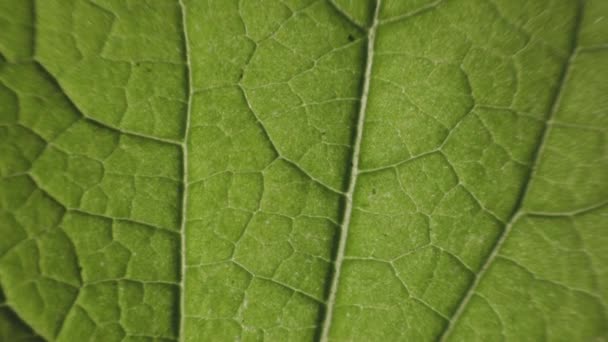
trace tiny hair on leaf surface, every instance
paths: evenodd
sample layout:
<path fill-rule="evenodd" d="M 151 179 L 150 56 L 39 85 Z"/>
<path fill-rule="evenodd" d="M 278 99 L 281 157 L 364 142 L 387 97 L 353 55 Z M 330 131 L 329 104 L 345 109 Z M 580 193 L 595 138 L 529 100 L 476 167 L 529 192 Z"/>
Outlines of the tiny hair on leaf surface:
<path fill-rule="evenodd" d="M 0 341 L 602 341 L 608 338 L 608 16 L 608 2 L 600 0 L 86 0 L 0 0 Z"/>

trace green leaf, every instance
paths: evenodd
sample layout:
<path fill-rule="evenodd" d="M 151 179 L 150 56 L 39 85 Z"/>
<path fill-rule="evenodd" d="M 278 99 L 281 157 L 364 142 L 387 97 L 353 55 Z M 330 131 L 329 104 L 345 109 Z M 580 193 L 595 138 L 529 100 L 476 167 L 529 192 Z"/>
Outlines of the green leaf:
<path fill-rule="evenodd" d="M 600 0 L 379 0 L 375 1 L 323 0 L 0 0 L 0 289 L 0 340 L 115 341 L 259 341 L 499 341 L 600 341 L 608 338 L 608 37 L 608 2 Z"/>

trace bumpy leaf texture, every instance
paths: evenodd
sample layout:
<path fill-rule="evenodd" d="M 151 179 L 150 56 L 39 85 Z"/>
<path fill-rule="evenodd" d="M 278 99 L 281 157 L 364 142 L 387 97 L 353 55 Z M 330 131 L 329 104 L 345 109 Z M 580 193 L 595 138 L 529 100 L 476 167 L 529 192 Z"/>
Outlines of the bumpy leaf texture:
<path fill-rule="evenodd" d="M 79 341 L 501 341 L 587 341 L 608 339 L 608 1 L 598 0 L 315 0 L 0 0 L 0 340 L 5 341 L 36 340 Z"/>

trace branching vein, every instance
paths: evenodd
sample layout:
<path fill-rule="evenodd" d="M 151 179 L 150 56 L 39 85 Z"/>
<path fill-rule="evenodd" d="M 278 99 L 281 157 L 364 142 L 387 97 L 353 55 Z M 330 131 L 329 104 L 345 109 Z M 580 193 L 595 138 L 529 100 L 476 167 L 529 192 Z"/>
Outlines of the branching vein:
<path fill-rule="evenodd" d="M 529 192 L 532 182 L 537 170 L 545 145 L 553 124 L 553 119 L 559 107 L 561 98 L 570 70 L 572 64 L 577 52 L 577 39 L 583 8 L 581 1 L 575 21 L 572 45 L 568 60 L 566 61 L 560 77 L 558 88 L 555 93 L 550 111 L 544 125 L 539 142 L 532 156 L 532 164 L 528 175 L 521 189 L 517 203 L 513 212 L 505 227 L 478 273 L 476 274 L 474 279 L 460 303 L 454 314 L 446 326 L 445 330 L 441 333 L 440 341 L 447 341 L 453 332 L 456 325 L 477 289 L 480 283 L 498 255 L 504 243 L 507 239 L 515 223 L 526 213 L 523 208 L 523 205 Z"/>

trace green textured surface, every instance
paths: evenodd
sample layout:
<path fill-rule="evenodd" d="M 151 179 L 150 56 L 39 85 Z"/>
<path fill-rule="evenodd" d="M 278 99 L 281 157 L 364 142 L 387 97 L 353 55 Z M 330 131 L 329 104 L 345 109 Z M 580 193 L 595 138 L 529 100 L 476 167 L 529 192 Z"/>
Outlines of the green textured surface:
<path fill-rule="evenodd" d="M 0 341 L 401 341 L 605 341 L 608 335 L 608 4 L 607 0 L 385 0 L 381 2 L 358 0 L 18 0 L 0 0 Z"/>

